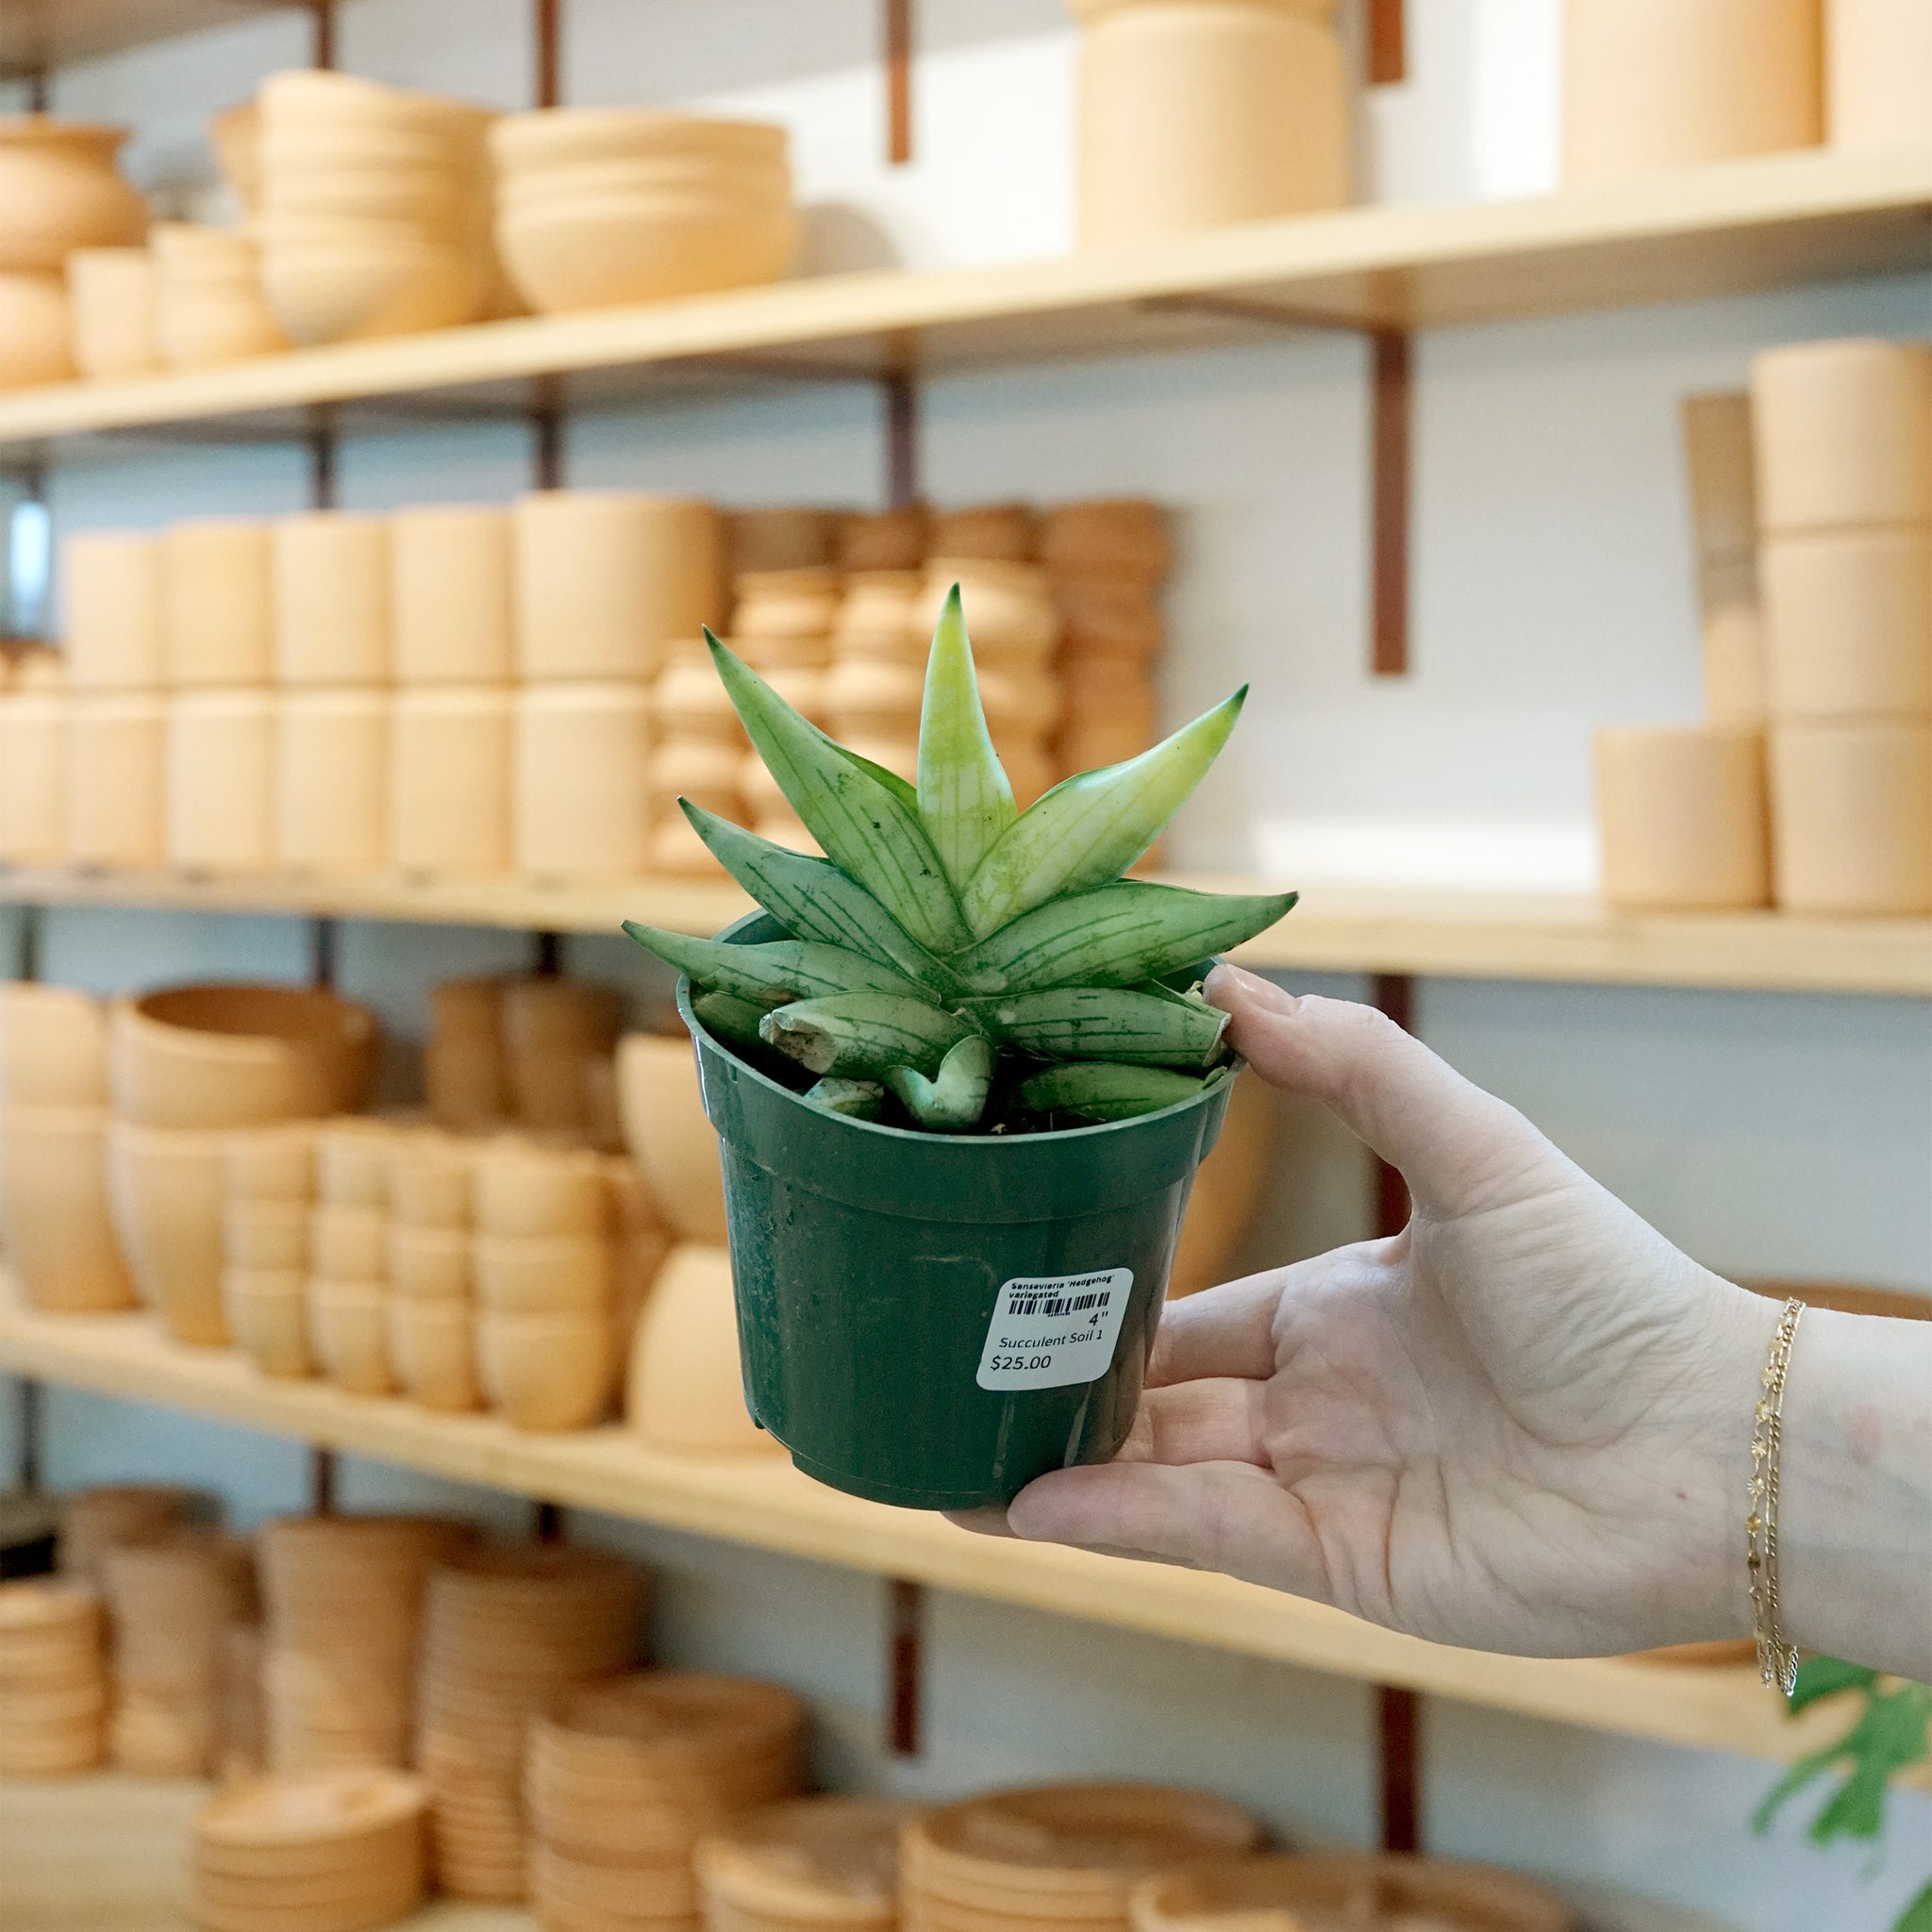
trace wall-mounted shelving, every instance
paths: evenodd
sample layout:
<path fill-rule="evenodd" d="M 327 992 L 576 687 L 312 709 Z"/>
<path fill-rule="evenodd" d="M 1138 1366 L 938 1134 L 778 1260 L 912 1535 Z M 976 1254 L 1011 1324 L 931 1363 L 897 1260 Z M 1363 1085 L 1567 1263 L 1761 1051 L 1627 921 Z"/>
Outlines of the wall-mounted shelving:
<path fill-rule="evenodd" d="M 0 0 L 0 81 L 32 76 L 55 68 L 275 11 L 310 7 L 313 0 Z"/>
<path fill-rule="evenodd" d="M 619 1426 L 550 1436 L 519 1433 L 495 1419 L 441 1417 L 397 1400 L 352 1396 L 322 1384 L 266 1380 L 231 1351 L 191 1349 L 162 1338 L 143 1316 L 51 1317 L 21 1309 L 8 1292 L 0 1301 L 0 1369 L 120 1398 L 151 1403 L 515 1493 L 1094 1622 L 1562 1722 L 1774 1759 L 1788 1758 L 1840 1723 L 1829 1710 L 1794 1724 L 1748 1666 L 1713 1669 L 1621 1659 L 1510 1659 L 1423 1642 L 1293 1598 L 1221 1576 L 969 1534 L 937 1516 L 862 1502 L 810 1482 L 776 1457 L 693 1459 L 654 1454 Z"/>
<path fill-rule="evenodd" d="M 1627 915 L 1583 898 L 1325 890 L 1312 891 L 1288 918 L 1232 956 L 1254 968 L 1482 978 L 1932 997 L 1932 920 L 1817 918 L 1777 913 Z M 63 871 L 0 873 L 0 904 L 44 907 L 113 906 L 491 926 L 541 931 L 615 934 L 625 918 L 709 935 L 750 909 L 750 900 L 728 881 L 667 877 L 585 888 L 544 887 L 516 881 L 433 884 L 379 879 L 294 883 Z M 1267 882 L 1218 876 L 1176 881 L 1220 890 L 1268 890 Z"/>
<path fill-rule="evenodd" d="M 325 405 L 339 430 L 374 418 L 528 412 L 536 381 L 553 385 L 550 402 L 571 408 L 662 391 L 785 379 L 868 378 L 1104 352 L 1195 346 L 1297 325 L 1393 331 L 1729 293 L 1858 275 L 1932 269 L 1932 142 L 1923 148 L 1870 153 L 1812 152 L 1730 163 L 1607 187 L 1507 202 L 1362 208 L 1329 215 L 1247 225 L 1132 247 L 979 268 L 832 275 L 666 304 L 493 323 L 367 343 L 338 345 L 161 377 L 56 386 L 0 397 L 0 449 L 17 461 L 42 461 L 58 444 L 141 432 L 249 439 L 303 434 Z"/>

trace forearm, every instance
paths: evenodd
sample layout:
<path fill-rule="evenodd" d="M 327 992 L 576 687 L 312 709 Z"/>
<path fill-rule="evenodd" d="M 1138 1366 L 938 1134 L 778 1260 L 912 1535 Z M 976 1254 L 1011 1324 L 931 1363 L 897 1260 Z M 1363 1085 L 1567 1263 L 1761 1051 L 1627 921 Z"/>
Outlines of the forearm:
<path fill-rule="evenodd" d="M 1932 1681 L 1932 1323 L 1855 1317 L 1812 1307 L 1804 1315 L 1792 1352 L 1783 1408 L 1779 1544 L 1784 1633 L 1802 1649 L 1828 1654 L 1923 1681 Z"/>

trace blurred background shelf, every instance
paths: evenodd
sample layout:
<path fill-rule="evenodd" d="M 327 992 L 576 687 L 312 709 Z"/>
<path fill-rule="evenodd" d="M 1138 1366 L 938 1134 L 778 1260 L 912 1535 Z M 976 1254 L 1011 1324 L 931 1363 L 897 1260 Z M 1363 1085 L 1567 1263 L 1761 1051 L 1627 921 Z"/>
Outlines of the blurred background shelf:
<path fill-rule="evenodd" d="M 1254 968 L 1932 997 L 1932 921 L 1815 918 L 1772 912 L 1682 915 L 1620 915 L 1587 898 L 1324 889 L 1310 892 L 1289 917 L 1234 956 Z M 428 884 L 377 878 L 310 883 L 49 870 L 0 873 L 0 904 L 41 907 L 102 906 L 260 913 L 610 934 L 626 919 L 708 935 L 750 909 L 751 901 L 728 881 L 671 877 L 596 887 L 548 887 L 517 881 Z M 1217 890 L 1267 891 L 1266 882 L 1219 876 L 1177 881 Z"/>
<path fill-rule="evenodd" d="M 1571 1724 L 1780 1760 L 1839 1727 L 1839 1713 L 1817 1707 L 1807 1722 L 1790 1722 L 1749 1666 L 1714 1669 L 1616 1659 L 1509 1659 L 1423 1642 L 1299 1600 L 1220 1576 L 972 1535 L 938 1516 L 872 1505 L 812 1483 L 777 1457 L 680 1458 L 651 1452 L 620 1427 L 551 1435 L 520 1434 L 496 1419 L 439 1416 L 397 1400 L 354 1397 L 321 1383 L 268 1381 L 232 1351 L 191 1349 L 161 1338 L 142 1316 L 54 1318 L 21 1309 L 8 1288 L 0 1296 L 0 1369 L 124 1399 L 155 1404 L 524 1495 L 1086 1620 Z"/>
<path fill-rule="evenodd" d="M 829 275 L 683 301 L 472 325 L 411 337 L 300 351 L 200 372 L 123 381 L 67 384 L 0 397 L 0 445 L 17 462 L 44 460 L 59 443 L 167 430 L 222 441 L 303 435 L 323 408 L 340 431 L 375 421 L 528 411 L 536 386 L 545 406 L 584 407 L 661 391 L 726 389 L 776 378 L 858 380 L 1112 351 L 1170 349 L 1278 333 L 1284 326 L 1401 330 L 1715 295 L 1932 266 L 1932 142 L 1921 148 L 1780 155 L 1519 201 L 1361 208 L 1315 217 L 1251 224 L 1145 244 L 977 268 Z"/>
<path fill-rule="evenodd" d="M 0 81 L 28 77 L 51 69 L 274 11 L 309 8 L 311 0 L 0 0 Z"/>

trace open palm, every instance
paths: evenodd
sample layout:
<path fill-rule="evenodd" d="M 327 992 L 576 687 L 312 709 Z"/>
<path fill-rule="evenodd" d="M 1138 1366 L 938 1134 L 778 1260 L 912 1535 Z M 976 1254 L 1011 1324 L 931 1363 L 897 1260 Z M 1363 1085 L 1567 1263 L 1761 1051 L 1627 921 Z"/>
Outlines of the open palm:
<path fill-rule="evenodd" d="M 1413 1206 L 1407 1230 L 1185 1299 L 1166 1311 L 1135 1433 L 1112 1465 L 1056 1472 L 1027 1488 L 1007 1512 L 1008 1533 L 1219 1569 L 1438 1641 L 1524 1654 L 1593 1654 L 1749 1631 L 1750 1609 L 1738 1554 L 1740 1436 L 1777 1310 L 1691 1262 L 1580 1171 L 1515 1110 L 1474 1087 L 1371 1008 L 1288 994 L 1251 975 L 1222 968 L 1208 993 L 1232 1013 L 1231 1040 L 1264 1079 L 1323 1100 L 1407 1178 Z"/>

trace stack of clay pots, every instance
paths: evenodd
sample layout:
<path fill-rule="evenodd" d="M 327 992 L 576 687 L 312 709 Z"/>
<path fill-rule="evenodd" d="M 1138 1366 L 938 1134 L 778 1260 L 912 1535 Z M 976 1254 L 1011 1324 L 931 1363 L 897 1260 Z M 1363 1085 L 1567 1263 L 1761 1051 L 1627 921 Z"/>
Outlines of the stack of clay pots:
<path fill-rule="evenodd" d="M 257 1539 L 266 1628 L 262 1673 L 269 1763 L 277 1774 L 408 1764 L 413 1724 L 413 1691 L 426 1578 L 464 1541 L 466 1530 L 437 1519 L 372 1516 L 289 1518 L 264 1524 Z"/>
<path fill-rule="evenodd" d="M 807 506 L 775 506 L 726 512 L 727 547 L 730 574 L 734 582 L 744 575 L 825 567 L 836 563 L 844 514 L 829 508 Z"/>
<path fill-rule="evenodd" d="M 520 1126 L 536 1131 L 583 1135 L 602 1144 L 615 1144 L 601 1129 L 614 1129 L 615 1122 L 602 1118 L 609 1107 L 608 1086 L 600 1071 L 608 1067 L 617 1041 L 621 1013 L 619 998 L 608 989 L 558 975 L 502 981 L 501 991 L 501 1041 L 510 1118 Z"/>
<path fill-rule="evenodd" d="M 713 120 L 658 111 L 607 108 L 552 108 L 506 117 L 491 132 L 497 176 L 496 241 L 517 290 L 535 309 L 550 312 L 656 300 L 768 281 L 784 274 L 798 237 L 784 127 L 762 123 Z"/>
<path fill-rule="evenodd" d="M 305 1123 L 246 1130 L 229 1138 L 224 1153 L 223 1308 L 234 1343 L 266 1376 L 304 1378 L 316 1373 L 308 1330 L 309 1220 L 314 1185 L 314 1128 Z"/>
<path fill-rule="evenodd" d="M 147 1484 L 104 1485 L 67 1494 L 60 1499 L 58 1556 L 61 1574 L 98 1591 L 105 1588 L 105 1560 L 108 1551 L 124 1543 L 162 1539 L 181 1527 L 187 1520 L 190 1493 L 174 1486 Z"/>
<path fill-rule="evenodd" d="M 424 506 L 396 512 L 390 524 L 391 624 L 395 687 L 390 741 L 389 855 L 391 865 L 407 877 L 468 878 L 507 874 L 512 868 L 511 746 L 515 675 L 510 517 L 496 506 Z"/>
<path fill-rule="evenodd" d="M 635 1660 L 644 1600 L 644 1578 L 630 1566 L 596 1554 L 551 1546 L 473 1551 L 455 1557 L 433 1573 L 425 1600 L 420 1686 L 417 1764 L 432 1789 L 436 1867 L 443 1889 L 462 1897 L 515 1901 L 525 1894 L 523 1763 L 526 1724 L 568 1687 L 626 1668 Z"/>
<path fill-rule="evenodd" d="M 1762 353 L 1753 368 L 1753 409 L 1769 679 L 1771 781 L 1777 902 L 1788 909 L 1820 914 L 1932 914 L 1932 344 L 1865 340 L 1799 344 Z"/>
<path fill-rule="evenodd" d="M 94 1312 L 133 1307 L 133 1287 L 114 1236 L 107 1191 L 106 1153 L 108 1130 L 107 1019 L 102 1005 L 76 989 L 17 982 L 0 989 L 0 1240 L 27 1305 L 52 1312 Z"/>
<path fill-rule="evenodd" d="M 502 1029 L 503 980 L 480 977 L 441 983 L 430 990 L 431 1033 L 425 1049 L 424 1071 L 426 1105 L 432 1120 L 440 1126 L 458 1132 L 475 1132 L 494 1127 L 508 1119 L 509 1102 Z"/>
<path fill-rule="evenodd" d="M 546 491 L 521 498 L 512 509 L 516 662 L 520 677 L 514 738 L 514 854 L 519 871 L 544 879 L 623 878 L 649 871 L 650 813 L 650 683 L 663 667 L 666 646 L 721 617 L 724 529 L 717 510 L 696 500 L 625 492 Z"/>
<path fill-rule="evenodd" d="M 807 1924 L 825 1932 L 892 1932 L 898 1925 L 898 1840 L 911 1814 L 909 1807 L 882 1800 L 830 1796 L 791 1799 L 758 1808 L 708 1836 L 697 1846 L 695 1863 L 707 1925 L 729 1932 L 792 1932 Z"/>
<path fill-rule="evenodd" d="M 805 1712 L 795 1694 L 779 1687 L 743 1679 L 656 1671 L 616 1678 L 562 1693 L 529 1728 L 525 1788 L 530 1832 L 528 1896 L 541 1921 L 572 1925 L 578 1932 L 623 1932 L 640 1920 L 696 1927 L 701 1901 L 691 1854 L 701 1839 L 735 1814 L 799 1790 Z"/>
<path fill-rule="evenodd" d="M 208 1801 L 194 1817 L 188 1912 L 208 1932 L 369 1932 L 409 1915 L 423 1895 L 426 1873 L 426 1789 L 420 1780 L 388 1770 L 358 1770 L 302 1776 L 252 1779 L 232 1786 Z"/>
<path fill-rule="evenodd" d="M 108 1138 L 109 1190 L 117 1233 L 142 1298 L 179 1341 L 220 1345 L 230 1340 L 222 1304 L 226 1142 L 235 1130 L 334 1114 L 359 1104 L 373 1067 L 376 1030 L 373 1013 L 326 992 L 276 986 L 214 985 L 177 988 L 115 1003 L 109 1021 L 109 1070 L 114 1116 Z"/>
<path fill-rule="evenodd" d="M 1433 1932 L 1570 1932 L 1575 1922 L 1562 1899 L 1544 1887 L 1495 1868 L 1402 1856 L 1346 1853 L 1316 1856 L 1275 1855 L 1202 1864 L 1141 1880 L 1131 1892 L 1132 1932 L 1206 1932 L 1204 1928 L 1315 1924 L 1363 1926 L 1425 1925 Z"/>
<path fill-rule="evenodd" d="M 1564 34 L 1563 171 L 1567 184 L 1585 185 L 1624 179 L 1654 171 L 1815 145 L 1824 134 L 1820 0 L 1569 0 Z"/>
<path fill-rule="evenodd" d="M 475 1409 L 482 1399 L 476 1374 L 475 1317 L 471 1261 L 472 1187 L 478 1143 L 440 1130 L 423 1129 L 402 1137 L 391 1153 L 389 1174 L 387 1340 L 391 1370 L 401 1391 L 421 1407 L 452 1413 Z"/>
<path fill-rule="evenodd" d="M 139 194 L 115 173 L 114 158 L 127 130 L 35 114 L 0 116 L 0 391 L 62 380 L 75 374 L 70 352 L 70 311 L 62 265 L 75 249 L 139 243 L 146 229 L 146 209 Z"/>
<path fill-rule="evenodd" d="M 1131 242 L 1193 229 L 1335 208 L 1351 199 L 1352 116 L 1344 52 L 1334 25 L 1335 0 L 1228 0 L 1208 8 L 1185 0 L 1071 0 L 1081 31 L 1077 110 L 1079 236 L 1088 246 Z"/>
<path fill-rule="evenodd" d="M 945 1807 L 914 1819 L 906 1826 L 901 1848 L 902 1905 L 911 1932 L 969 1922 L 981 1932 L 1022 1931 L 1039 1924 L 1041 1898 L 1051 1899 L 1054 1919 L 1076 1919 L 1091 1932 L 1129 1932 L 1128 1897 L 1137 1879 L 1195 1860 L 1230 1857 L 1253 1851 L 1260 1837 L 1254 1820 L 1237 1807 L 1196 1791 L 1130 1784 L 1066 1784 L 999 1792 Z"/>
<path fill-rule="evenodd" d="M 0 1584 L 0 1778 L 28 1778 L 68 1775 L 99 1766 L 103 1758 L 108 1697 L 100 1602 L 92 1591 L 69 1581 L 26 1580 Z"/>
<path fill-rule="evenodd" d="M 1928 89 L 1932 89 L 1932 11 L 1916 0 L 1825 0 L 1825 125 L 1828 141 L 1840 147 L 1881 147 L 1921 142 L 1925 139 Z"/>
<path fill-rule="evenodd" d="M 623 1040 L 618 1056 L 619 1092 L 626 1145 L 675 1242 L 637 1321 L 626 1376 L 625 1411 L 630 1430 L 651 1448 L 677 1454 L 773 1453 L 778 1446 L 749 1418 L 744 1400 L 718 1140 L 704 1114 L 693 1054 L 686 1038 L 635 1033 Z"/>
<path fill-rule="evenodd" d="M 388 1123 L 366 1118 L 331 1121 L 319 1130 L 316 1141 L 316 1196 L 308 1220 L 306 1303 L 310 1342 L 320 1373 L 339 1387 L 357 1394 L 388 1394 L 394 1386 L 389 1350 L 390 1160 L 403 1131 Z"/>
<path fill-rule="evenodd" d="M 268 1767 L 266 1711 L 263 1691 L 263 1668 L 266 1650 L 264 1631 L 259 1622 L 234 1622 L 223 1631 L 217 1674 L 215 1778 L 224 1783 L 262 1774 Z"/>
<path fill-rule="evenodd" d="M 716 873 L 718 867 L 678 806 L 680 796 L 739 824 L 757 823 L 767 835 L 793 844 L 798 837 L 781 797 L 769 827 L 754 814 L 748 795 L 767 780 L 701 637 L 671 642 L 651 693 L 654 741 L 649 774 L 647 861 L 653 871 L 674 874 Z"/>
<path fill-rule="evenodd" d="M 125 1542 L 110 1549 L 105 1557 L 106 1598 L 110 1620 L 113 1704 L 109 1728 L 110 1757 L 120 1769 L 142 1774 L 182 1777 L 206 1775 L 213 1766 L 219 1740 L 222 1646 L 229 1625 L 252 1622 L 256 1612 L 253 1564 L 247 1544 L 206 1530 L 189 1530 L 154 1541 Z"/>
<path fill-rule="evenodd" d="M 920 570 L 926 557 L 930 530 L 930 512 L 925 505 L 916 502 L 898 508 L 874 512 L 848 512 L 839 516 L 831 560 L 846 575 L 877 572 L 908 572 Z"/>
<path fill-rule="evenodd" d="M 1174 559 L 1165 512 L 1152 501 L 1130 498 L 1067 504 L 1048 511 L 1041 522 L 1040 555 L 1050 577 L 1062 629 L 1058 668 L 1064 708 L 1056 750 L 1061 776 L 1117 762 L 1147 750 L 1156 741 L 1158 704 L 1150 669 L 1164 641 L 1159 591 Z"/>
<path fill-rule="evenodd" d="M 488 112 L 470 104 L 383 86 L 329 71 L 272 75 L 259 91 L 259 208 L 254 223 L 262 243 L 261 285 L 283 329 L 300 344 L 396 335 L 466 322 L 482 310 L 494 276 L 488 243 Z"/>
<path fill-rule="evenodd" d="M 290 341 L 262 293 L 262 256 L 255 237 L 243 229 L 163 223 L 151 237 L 153 336 L 160 362 L 173 369 L 195 369 L 224 365 L 286 350 Z"/>
<path fill-rule="evenodd" d="M 71 702 L 65 689 L 62 655 L 48 650 L 30 650 L 0 658 L 0 860 L 22 867 L 58 863 L 66 859 L 66 775 Z"/>
<path fill-rule="evenodd" d="M 68 255 L 65 270 L 71 313 L 72 358 L 80 375 L 94 379 L 130 378 L 155 374 L 163 368 L 157 333 L 157 263 L 147 247 L 123 246 L 81 249 Z"/>

